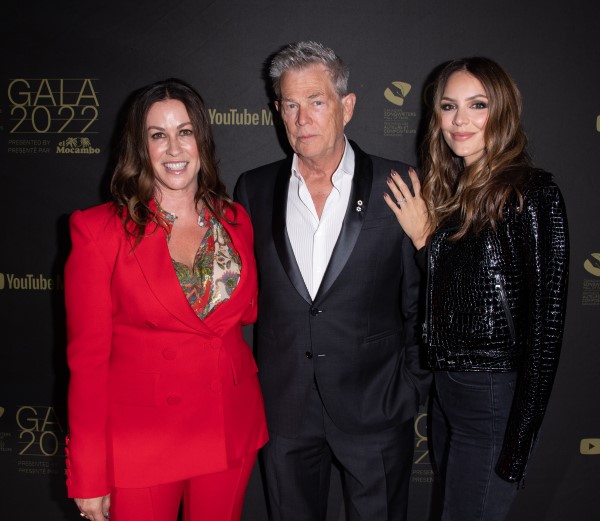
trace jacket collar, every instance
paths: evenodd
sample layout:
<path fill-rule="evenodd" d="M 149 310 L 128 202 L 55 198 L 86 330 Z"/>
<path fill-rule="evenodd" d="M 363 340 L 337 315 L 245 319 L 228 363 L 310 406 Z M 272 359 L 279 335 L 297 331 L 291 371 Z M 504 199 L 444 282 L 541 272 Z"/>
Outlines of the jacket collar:
<path fill-rule="evenodd" d="M 195 313 L 189 304 L 182 289 L 176 274 L 166 240 L 166 231 L 159 225 L 153 223 L 147 226 L 146 234 L 133 251 L 133 255 L 138 263 L 150 290 L 167 311 L 182 323 L 201 333 L 214 335 L 215 331 L 207 325 L 207 321 L 220 312 L 221 308 L 226 307 L 232 299 L 224 302 L 208 316 L 206 320 L 201 320 Z M 222 223 L 230 235 L 234 244 L 242 244 L 241 241 L 236 241 L 237 229 L 221 219 Z M 241 290 L 243 285 L 248 283 L 247 277 L 240 277 L 240 285 L 234 294 Z M 228 217 L 232 219 L 232 214 L 228 212 Z M 243 251 L 238 252 L 242 255 L 247 252 Z M 153 211 L 156 207 L 151 204 Z M 131 246 L 134 240 L 130 240 Z M 246 260 L 242 256 L 242 262 Z"/>
<path fill-rule="evenodd" d="M 349 201 L 340 233 L 314 302 L 318 301 L 324 297 L 340 274 L 354 248 L 367 213 L 373 178 L 373 168 L 371 159 L 354 142 L 349 141 L 355 153 L 355 169 Z M 286 230 L 286 219 L 287 197 L 292 161 L 291 157 L 283 161 L 277 176 L 274 192 L 274 203 L 272 225 L 275 246 L 284 269 L 293 285 L 300 295 L 309 303 L 313 303 L 298 266 Z"/>

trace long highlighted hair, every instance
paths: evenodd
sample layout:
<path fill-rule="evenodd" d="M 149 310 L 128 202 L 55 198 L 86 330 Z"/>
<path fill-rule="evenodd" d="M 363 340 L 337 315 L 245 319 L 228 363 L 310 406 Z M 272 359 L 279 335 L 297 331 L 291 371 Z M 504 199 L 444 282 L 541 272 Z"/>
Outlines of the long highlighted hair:
<path fill-rule="evenodd" d="M 515 83 L 505 70 L 492 60 L 482 57 L 455 59 L 444 66 L 434 83 L 432 107 L 432 112 L 424 142 L 422 163 L 424 172 L 423 195 L 429 206 L 429 212 L 433 230 L 450 218 L 458 222 L 458 230 L 451 239 L 458 239 L 469 233 L 478 233 L 488 226 L 495 230 L 498 223 L 502 218 L 504 205 L 509 197 L 514 194 L 522 207 L 521 190 L 532 165 L 526 149 L 527 139 L 521 123 L 522 102 L 520 93 Z M 455 155 L 445 141 L 441 129 L 441 100 L 450 76 L 458 71 L 464 71 L 472 75 L 481 82 L 488 98 L 488 117 L 484 130 L 485 148 L 480 158 L 466 167 L 462 158 Z"/>

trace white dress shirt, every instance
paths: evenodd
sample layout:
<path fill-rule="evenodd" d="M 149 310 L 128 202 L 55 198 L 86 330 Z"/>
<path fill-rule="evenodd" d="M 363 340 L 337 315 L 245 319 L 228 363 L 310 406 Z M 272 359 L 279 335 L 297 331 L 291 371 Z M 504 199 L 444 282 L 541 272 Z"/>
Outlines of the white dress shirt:
<path fill-rule="evenodd" d="M 325 203 L 320 220 L 309 191 L 298 167 L 298 156 L 294 154 L 287 201 L 286 224 L 287 232 L 295 257 L 309 294 L 314 299 L 321 283 L 339 235 L 348 206 L 355 166 L 355 155 L 346 138 L 345 150 L 339 165 L 332 177 L 333 187 Z"/>

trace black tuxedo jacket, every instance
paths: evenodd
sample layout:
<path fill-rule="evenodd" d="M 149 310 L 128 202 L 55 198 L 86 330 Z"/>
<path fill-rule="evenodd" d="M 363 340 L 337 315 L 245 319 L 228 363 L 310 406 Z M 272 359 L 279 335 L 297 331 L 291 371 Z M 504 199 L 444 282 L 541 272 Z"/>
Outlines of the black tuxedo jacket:
<path fill-rule="evenodd" d="M 430 378 L 429 373 L 421 368 L 417 332 L 420 285 L 419 270 L 414 259 L 414 248 L 383 199 L 387 177 L 394 168 L 408 184 L 408 165 L 368 155 L 351 142 L 356 159 L 351 195 L 341 231 L 320 287 L 314 300 L 310 297 L 297 264 L 286 230 L 286 204 L 292 157 L 242 174 L 235 188 L 235 198 L 246 208 L 253 222 L 259 278 L 259 300 L 255 344 L 269 430 L 293 438 L 302 419 L 308 393 L 316 380 L 325 408 L 336 425 L 346 432 L 363 433 L 384 429 L 414 416 L 425 397 Z"/>

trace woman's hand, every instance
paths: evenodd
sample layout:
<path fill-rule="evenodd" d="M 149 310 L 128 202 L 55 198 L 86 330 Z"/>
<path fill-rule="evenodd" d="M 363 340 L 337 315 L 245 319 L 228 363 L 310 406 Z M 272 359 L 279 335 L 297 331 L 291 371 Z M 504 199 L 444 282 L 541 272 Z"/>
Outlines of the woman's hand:
<path fill-rule="evenodd" d="M 409 237 L 412 241 L 416 249 L 422 248 L 426 243 L 431 231 L 431 225 L 425 201 L 421 196 L 421 186 L 417 175 L 413 168 L 409 168 L 409 174 L 412 184 L 414 196 L 406 184 L 396 172 L 392 170 L 387 182 L 393 196 L 392 198 L 388 193 L 384 193 L 384 198 L 387 204 L 394 213 L 399 223 Z"/>
<path fill-rule="evenodd" d="M 109 518 L 110 500 L 110 493 L 108 495 L 101 497 L 81 499 L 83 498 L 77 498 L 74 500 L 82 515 L 82 516 L 91 521 L 105 521 Z"/>

